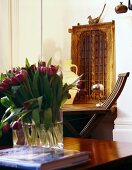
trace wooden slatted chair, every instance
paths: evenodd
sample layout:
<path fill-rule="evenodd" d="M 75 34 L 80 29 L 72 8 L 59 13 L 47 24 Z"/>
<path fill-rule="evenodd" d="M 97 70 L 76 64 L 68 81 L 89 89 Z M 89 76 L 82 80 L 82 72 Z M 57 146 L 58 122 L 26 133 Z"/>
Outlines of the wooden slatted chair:
<path fill-rule="evenodd" d="M 69 121 L 65 119 L 65 114 L 69 113 L 68 112 L 69 111 L 64 109 L 63 113 L 64 115 L 64 121 L 63 119 L 64 124 L 69 131 L 76 137 L 82 137 L 82 138 L 91 136 L 91 135 L 93 131 L 106 115 L 106 114 L 110 113 L 110 110 L 111 108 L 115 103 L 119 97 L 124 88 L 126 81 L 130 73 L 128 72 L 126 73 L 122 73 L 118 75 L 118 78 L 114 87 L 111 93 L 108 97 L 103 103 L 101 107 L 91 107 L 82 109 L 82 111 L 87 112 L 84 114 L 90 115 L 91 117 L 83 128 L 80 132 L 77 131 Z M 74 113 L 78 110 L 77 109 L 73 107 L 73 112 L 70 113 L 71 115 L 78 116 L 78 114 Z M 81 107 L 80 110 L 81 112 Z M 71 109 L 70 111 L 72 111 Z M 72 109 L 72 106 L 71 107 Z"/>

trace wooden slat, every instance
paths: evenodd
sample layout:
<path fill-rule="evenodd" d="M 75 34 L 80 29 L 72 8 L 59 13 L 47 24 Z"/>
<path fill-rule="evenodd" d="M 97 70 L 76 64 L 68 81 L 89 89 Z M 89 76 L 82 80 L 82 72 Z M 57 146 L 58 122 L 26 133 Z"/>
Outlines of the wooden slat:
<path fill-rule="evenodd" d="M 108 97 L 104 102 L 102 106 L 103 107 L 107 109 L 111 108 L 112 106 L 116 101 L 120 95 L 125 85 L 127 79 L 130 73 L 128 71 L 127 73 L 123 73 L 118 75 L 118 79 L 111 93 Z"/>

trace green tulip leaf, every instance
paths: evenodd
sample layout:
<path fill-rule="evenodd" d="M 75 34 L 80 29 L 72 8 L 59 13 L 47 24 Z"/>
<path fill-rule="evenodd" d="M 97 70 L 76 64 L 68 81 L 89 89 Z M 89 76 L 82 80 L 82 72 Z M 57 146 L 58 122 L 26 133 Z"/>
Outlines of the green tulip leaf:
<path fill-rule="evenodd" d="M 49 83 L 48 78 L 45 74 L 43 77 L 43 86 L 44 96 L 48 105 L 49 106 L 50 106 L 52 101 L 51 96 L 52 96 L 51 92 L 50 81 Z"/>
<path fill-rule="evenodd" d="M 30 67 L 30 65 L 28 59 L 26 57 L 25 64 L 26 68 L 29 69 Z"/>
<path fill-rule="evenodd" d="M 33 85 L 32 81 L 29 76 L 28 76 L 22 84 L 24 88 L 26 94 L 27 92 L 29 96 L 30 94 L 30 98 L 33 97 L 34 97 L 33 94 L 32 89 Z"/>
<path fill-rule="evenodd" d="M 16 118 L 17 117 L 22 116 L 22 112 L 23 114 L 22 109 L 23 108 L 16 108 L 12 109 L 12 110 L 9 116 L 5 118 L 3 122 L 10 121 Z M 2 118 L 2 120 L 3 120 L 3 119 Z"/>
<path fill-rule="evenodd" d="M 52 58 L 53 57 L 51 57 L 48 62 L 47 65 L 48 68 L 50 64 L 51 66 Z"/>
<path fill-rule="evenodd" d="M 39 72 L 37 70 L 34 74 L 33 81 L 33 88 L 32 86 L 34 97 L 36 97 L 40 96 L 39 91 L 38 83 L 39 81 Z"/>
<path fill-rule="evenodd" d="M 20 104 L 24 102 L 22 101 L 28 100 L 31 96 L 30 97 L 29 93 L 25 93 L 25 90 L 23 85 L 20 86 L 20 85 L 16 86 L 13 86 L 11 87 L 11 91 L 14 96 L 14 98 L 17 98 L 17 101 L 16 102 Z"/>
<path fill-rule="evenodd" d="M 39 112 L 41 109 L 43 100 L 43 96 L 41 96 L 36 99 L 38 100 Z"/>
<path fill-rule="evenodd" d="M 32 113 L 32 118 L 35 123 L 36 126 L 39 127 L 40 127 L 40 122 L 39 109 L 37 108 L 33 110 Z"/>
<path fill-rule="evenodd" d="M 9 97 L 5 96 L 6 97 L 2 97 L 1 100 L 1 104 L 7 108 L 11 106 L 14 107 L 14 103 L 12 101 Z"/>
<path fill-rule="evenodd" d="M 2 136 L 2 129 L 0 127 L 0 139 Z"/>
<path fill-rule="evenodd" d="M 45 129 L 48 130 L 52 123 L 52 110 L 53 109 L 49 108 L 45 110 L 44 111 L 44 121 Z"/>

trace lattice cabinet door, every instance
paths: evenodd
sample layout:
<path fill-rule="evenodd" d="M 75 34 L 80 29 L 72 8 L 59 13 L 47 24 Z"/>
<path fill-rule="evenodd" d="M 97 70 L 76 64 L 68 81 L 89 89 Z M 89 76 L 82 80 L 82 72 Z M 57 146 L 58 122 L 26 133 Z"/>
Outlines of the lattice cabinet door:
<path fill-rule="evenodd" d="M 72 29 L 68 29 L 71 34 L 71 54 L 72 62 L 78 66 L 78 67 L 79 74 L 84 74 L 83 79 L 86 80 L 86 87 L 88 91 L 88 97 L 91 98 L 92 91 L 91 90 L 92 85 L 95 84 L 100 83 L 104 85 L 104 97 L 107 97 L 110 93 L 115 81 L 115 65 L 114 44 L 114 39 L 115 25 L 114 21 L 110 22 L 92 25 L 83 25 L 73 26 Z"/>

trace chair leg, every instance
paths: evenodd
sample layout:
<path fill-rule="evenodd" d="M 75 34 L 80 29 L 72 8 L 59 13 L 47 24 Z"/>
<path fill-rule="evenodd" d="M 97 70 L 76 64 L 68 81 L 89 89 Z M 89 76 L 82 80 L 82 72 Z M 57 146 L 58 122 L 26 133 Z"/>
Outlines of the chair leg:
<path fill-rule="evenodd" d="M 64 118 L 63 119 L 63 124 L 68 128 L 66 129 L 70 130 L 75 137 L 80 137 L 79 133 L 78 133 L 74 127 Z"/>
<path fill-rule="evenodd" d="M 97 114 L 99 115 L 95 114 L 90 118 L 90 120 L 88 122 L 84 127 L 80 133 L 80 136 L 83 138 L 88 137 L 92 134 L 93 130 L 97 127 L 97 123 L 98 125 L 100 121 L 101 122 L 103 118 L 104 116 L 105 118 L 105 114 L 99 114 L 101 115 Z"/>

